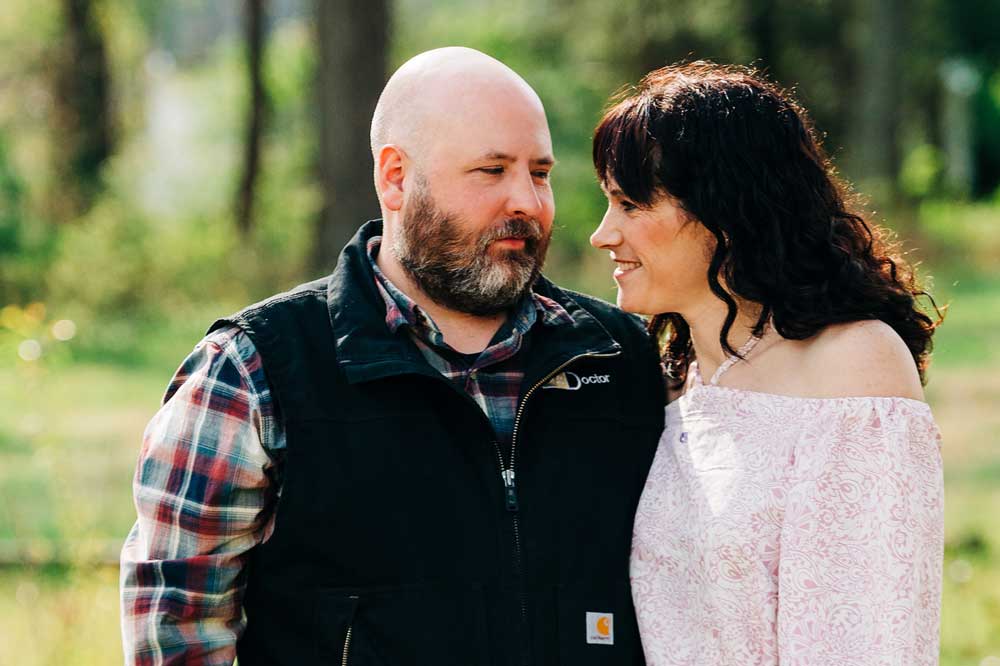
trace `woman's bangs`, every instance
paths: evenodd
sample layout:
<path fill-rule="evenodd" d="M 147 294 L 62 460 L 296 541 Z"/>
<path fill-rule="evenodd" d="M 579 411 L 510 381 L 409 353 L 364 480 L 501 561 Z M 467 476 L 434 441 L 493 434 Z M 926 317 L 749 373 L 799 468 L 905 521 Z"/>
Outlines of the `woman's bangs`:
<path fill-rule="evenodd" d="M 652 102 L 643 96 L 625 99 L 607 112 L 595 131 L 593 146 L 593 161 L 598 177 L 603 185 L 612 179 L 628 199 L 638 204 L 649 205 L 655 200 L 655 154 L 659 148 L 648 130 L 649 120 L 648 106 Z"/>

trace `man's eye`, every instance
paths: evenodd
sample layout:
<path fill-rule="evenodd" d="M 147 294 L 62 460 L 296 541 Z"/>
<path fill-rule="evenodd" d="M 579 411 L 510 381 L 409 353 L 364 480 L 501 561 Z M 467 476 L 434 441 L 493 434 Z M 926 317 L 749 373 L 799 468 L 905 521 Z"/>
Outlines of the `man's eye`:
<path fill-rule="evenodd" d="M 478 170 L 491 175 L 499 175 L 503 173 L 504 169 L 502 166 L 492 166 L 490 167 L 483 167 Z"/>
<path fill-rule="evenodd" d="M 545 171 L 540 170 L 533 172 L 533 176 L 541 180 L 548 180 L 550 177 L 550 171 Z"/>
<path fill-rule="evenodd" d="M 637 210 L 638 206 L 629 201 L 625 200 L 621 200 L 620 204 L 622 208 L 625 212 L 631 212 Z"/>

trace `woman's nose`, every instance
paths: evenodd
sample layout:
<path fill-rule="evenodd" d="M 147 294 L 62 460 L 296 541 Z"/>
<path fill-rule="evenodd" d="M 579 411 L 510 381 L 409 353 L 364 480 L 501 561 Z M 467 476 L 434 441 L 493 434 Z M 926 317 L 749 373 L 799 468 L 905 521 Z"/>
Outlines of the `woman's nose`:
<path fill-rule="evenodd" d="M 621 235 L 611 218 L 610 211 L 604 215 L 600 224 L 590 237 L 590 243 L 594 248 L 602 249 L 616 246 L 621 243 Z"/>

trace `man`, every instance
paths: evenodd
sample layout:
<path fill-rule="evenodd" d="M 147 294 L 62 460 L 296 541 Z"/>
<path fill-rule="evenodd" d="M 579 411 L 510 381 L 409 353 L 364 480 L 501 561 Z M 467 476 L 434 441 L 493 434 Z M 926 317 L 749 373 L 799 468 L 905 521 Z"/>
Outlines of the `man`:
<path fill-rule="evenodd" d="M 127 663 L 148 664 L 255 664 L 448 665 L 641 664 L 642 657 L 629 590 L 628 565 L 632 518 L 662 425 L 663 391 L 654 347 L 636 320 L 599 301 L 561 290 L 539 276 L 555 211 L 548 177 L 554 161 L 544 108 L 534 91 L 508 67 L 474 50 L 447 47 L 419 55 L 396 71 L 380 97 L 371 128 L 374 174 L 384 220 L 366 223 L 345 249 L 332 275 L 248 308 L 216 325 L 179 370 L 146 433 L 134 485 L 139 518 L 122 552 L 123 631 Z"/>

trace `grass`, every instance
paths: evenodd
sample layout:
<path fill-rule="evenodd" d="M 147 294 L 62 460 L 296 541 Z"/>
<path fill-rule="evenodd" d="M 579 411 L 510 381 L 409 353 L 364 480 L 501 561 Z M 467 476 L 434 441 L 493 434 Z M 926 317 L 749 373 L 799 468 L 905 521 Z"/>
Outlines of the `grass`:
<path fill-rule="evenodd" d="M 118 354 L 111 363 L 99 363 L 91 349 L 50 362 L 0 364 L 0 555 L 31 561 L 60 561 L 60 566 L 10 566 L 0 569 L 0 664 L 84 666 L 121 662 L 116 569 L 93 566 L 90 562 L 114 556 L 134 518 L 129 485 L 143 429 L 155 410 L 171 371 L 196 341 L 201 322 L 162 329 L 145 350 Z M 1000 659 L 1000 449 L 1000 346 L 995 344 L 1000 326 L 1000 276 L 983 269 L 993 258 L 973 257 L 936 272 L 934 291 L 939 303 L 950 303 L 946 322 L 937 336 L 927 395 L 943 433 L 946 492 L 946 540 L 941 663 L 945 666 L 981 666 L 989 655 Z M 940 225 L 932 233 L 945 234 L 948 228 Z"/>
<path fill-rule="evenodd" d="M 5 372 L 0 381 L 0 404 L 4 404 L 0 427 L 7 444 L 0 449 L 0 540 L 38 540 L 75 544 L 89 539 L 120 539 L 122 526 L 131 522 L 130 478 L 143 428 L 155 409 L 164 384 L 163 373 L 92 365 L 74 365 L 56 370 L 36 372 Z"/>
<path fill-rule="evenodd" d="M 0 572 L 0 664 L 16 664 L 20 666 L 86 666 L 122 663 L 118 618 L 117 573 L 114 569 L 59 568 L 33 569 L 28 568 Z"/>
<path fill-rule="evenodd" d="M 996 449 L 1000 438 L 1000 413 L 996 408 L 1000 403 L 1000 363 L 994 362 L 978 367 L 940 368 L 928 393 L 943 435 L 946 497 L 946 546 L 943 600 L 941 663 L 947 666 L 979 666 L 987 656 L 1000 657 L 1000 452 Z M 1000 312 L 1000 294 L 999 290 L 993 312 Z"/>
<path fill-rule="evenodd" d="M 121 663 L 117 592 L 117 569 L 105 563 L 113 561 L 134 518 L 130 482 L 144 426 L 156 408 L 171 369 L 167 368 L 133 367 L 77 363 L 55 368 L 34 368 L 27 365 L 0 370 L 0 557 L 31 562 L 58 561 L 58 566 L 17 566 L 0 568 L 0 663 L 25 666 Z"/>

